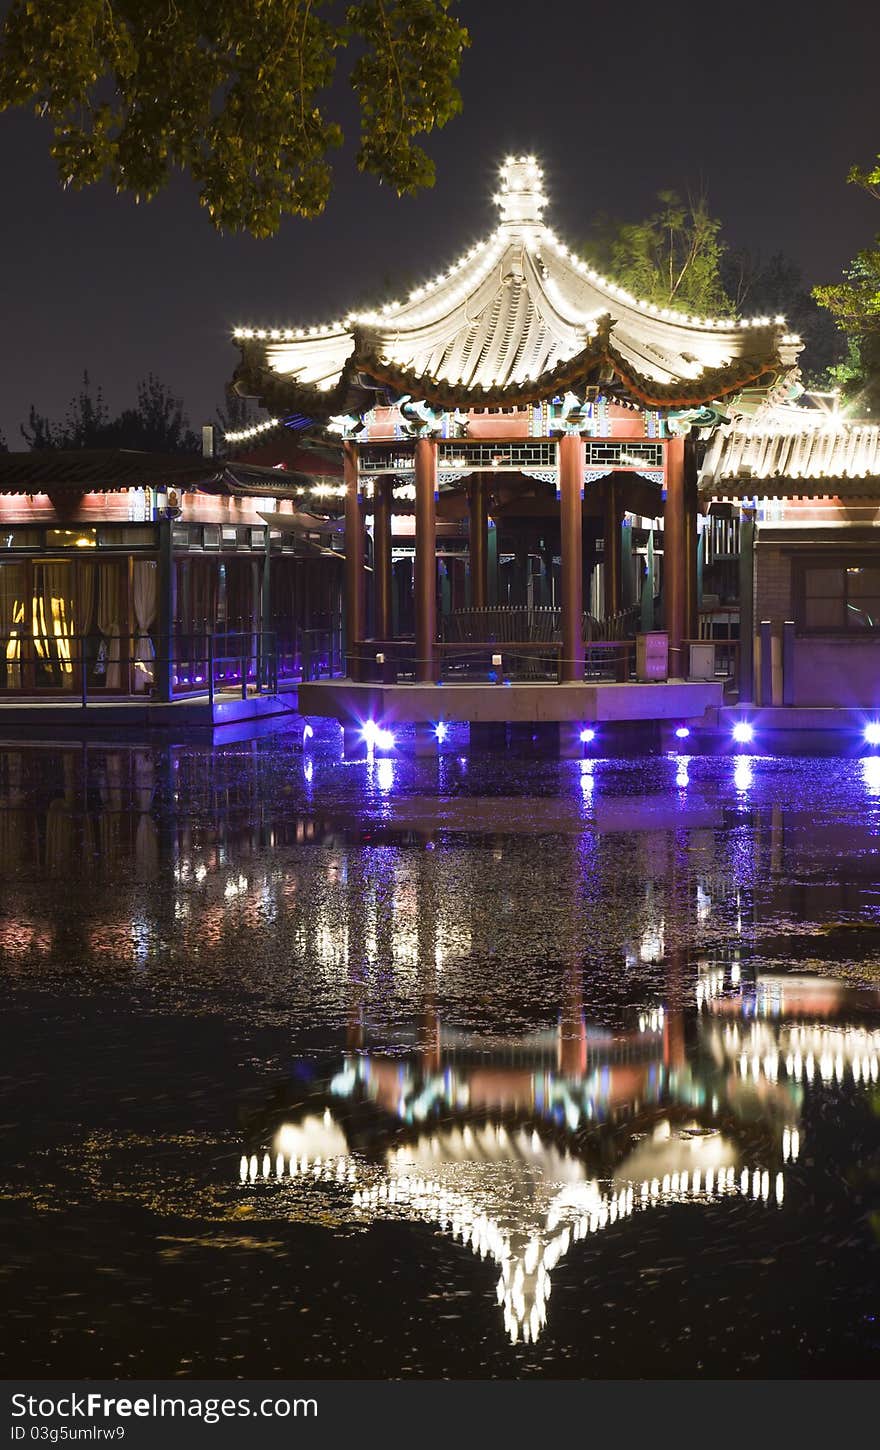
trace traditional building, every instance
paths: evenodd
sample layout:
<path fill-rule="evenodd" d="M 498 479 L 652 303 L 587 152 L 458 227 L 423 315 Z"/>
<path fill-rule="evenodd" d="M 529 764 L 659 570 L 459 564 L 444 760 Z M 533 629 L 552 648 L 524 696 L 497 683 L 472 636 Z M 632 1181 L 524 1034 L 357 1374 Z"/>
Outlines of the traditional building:
<path fill-rule="evenodd" d="M 879 709 L 880 705 L 880 549 L 877 528 L 880 518 L 880 428 L 875 424 L 845 421 L 835 407 L 767 407 L 754 418 L 741 418 L 716 433 L 709 443 L 700 473 L 700 494 L 707 512 L 708 558 L 721 556 L 714 577 L 741 615 L 739 698 L 768 707 Z M 717 595 L 712 602 L 722 613 L 726 601 Z"/>
<path fill-rule="evenodd" d="M 0 455 L 0 701 L 19 707 L 30 700 L 91 703 L 137 699 L 160 704 L 235 690 L 239 698 L 277 692 L 278 683 L 311 673 L 322 657 L 328 670 L 340 667 L 341 556 L 331 523 L 299 509 L 294 520 L 292 498 L 325 486 L 312 474 L 224 462 L 216 458 L 115 451 L 53 451 Z"/>
<path fill-rule="evenodd" d="M 497 226 L 490 235 L 409 297 L 322 327 L 235 330 L 241 354 L 236 387 L 271 410 L 279 432 L 264 424 L 263 449 L 290 424 L 337 438 L 344 462 L 347 683 L 305 688 L 301 708 L 349 720 L 376 709 L 392 718 L 426 721 L 437 717 L 436 687 L 439 682 L 468 684 L 468 693 L 448 691 L 443 713 L 450 719 L 530 718 L 577 721 L 602 708 L 587 687 L 597 678 L 630 679 L 635 624 L 650 632 L 659 623 L 668 637 L 668 674 L 679 682 L 688 675 L 688 642 L 698 638 L 698 469 L 700 448 L 740 399 L 778 400 L 796 391 L 798 340 L 781 319 L 695 318 L 642 301 L 588 267 L 545 224 L 541 169 L 533 157 L 519 157 L 501 167 Z M 720 701 L 720 686 L 702 685 L 633 705 L 635 714 L 694 714 Z M 514 683 L 500 718 L 485 689 L 490 674 Z M 565 692 L 533 689 L 536 682 L 579 687 Z M 524 703 L 520 681 L 532 686 Z"/>

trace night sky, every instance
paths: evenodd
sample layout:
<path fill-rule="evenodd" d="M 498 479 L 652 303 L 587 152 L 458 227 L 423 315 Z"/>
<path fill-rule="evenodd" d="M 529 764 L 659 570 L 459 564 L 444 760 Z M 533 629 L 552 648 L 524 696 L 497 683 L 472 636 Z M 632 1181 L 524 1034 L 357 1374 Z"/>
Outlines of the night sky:
<path fill-rule="evenodd" d="M 0 171 L 3 181 L 0 306 L 4 332 L 0 424 L 11 448 L 25 447 L 18 431 L 30 404 L 60 417 L 87 367 L 115 410 L 133 401 L 137 379 L 152 369 L 182 395 L 193 425 L 211 420 L 238 355 L 228 338 L 234 324 L 280 326 L 329 321 L 396 285 L 403 292 L 444 267 L 493 226 L 496 165 L 510 152 L 534 152 L 544 164 L 550 225 L 574 246 L 598 210 L 636 218 L 649 212 L 656 189 L 705 189 L 730 244 L 788 253 L 801 264 L 810 283 L 834 280 L 845 263 L 880 230 L 880 205 L 844 182 L 852 162 L 867 163 L 880 148 L 877 102 L 878 11 L 870 0 L 840 0 L 832 6 L 665 6 L 634 0 L 618 9 L 593 3 L 463 0 L 455 7 L 473 35 L 462 72 L 463 113 L 427 142 L 438 171 L 435 190 L 403 200 L 353 169 L 354 144 L 336 155 L 336 190 L 322 219 L 287 219 L 272 242 L 217 235 L 184 178 L 149 205 L 138 206 L 106 186 L 64 193 L 48 155 L 49 129 L 25 112 L 0 114 Z"/>

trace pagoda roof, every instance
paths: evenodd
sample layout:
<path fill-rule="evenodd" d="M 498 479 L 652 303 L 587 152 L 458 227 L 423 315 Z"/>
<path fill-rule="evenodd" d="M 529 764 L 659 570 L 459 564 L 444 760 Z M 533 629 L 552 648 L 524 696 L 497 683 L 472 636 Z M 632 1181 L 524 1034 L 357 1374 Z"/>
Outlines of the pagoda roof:
<path fill-rule="evenodd" d="M 347 412 L 362 413 L 387 396 L 408 395 L 440 408 L 525 405 L 563 390 L 616 381 L 646 407 L 688 407 L 729 396 L 754 383 L 770 385 L 795 366 L 801 344 L 782 319 L 697 318 L 640 300 L 599 274 L 555 236 L 543 219 L 542 172 L 533 158 L 510 158 L 501 169 L 498 227 L 436 279 L 378 310 L 353 313 L 331 326 L 265 329 L 235 328 L 234 336 L 243 354 L 235 379 L 239 392 L 256 397 L 274 413 L 298 410 L 320 419 Z"/>
<path fill-rule="evenodd" d="M 847 424 L 830 415 L 809 427 L 804 425 L 803 410 L 792 410 L 792 426 L 763 426 L 759 420 L 751 424 L 736 424 L 728 430 L 719 430 L 709 443 L 700 473 L 700 491 L 705 495 L 735 498 L 835 496 L 842 498 L 877 497 L 880 492 L 880 426 L 864 424 Z"/>
<path fill-rule="evenodd" d="M 120 449 L 95 450 L 89 449 L 49 450 L 0 453 L 0 494 L 103 493 L 138 487 L 192 489 L 212 493 L 283 496 L 315 482 L 312 475 L 287 469 L 263 467 L 192 454 L 163 454 Z"/>

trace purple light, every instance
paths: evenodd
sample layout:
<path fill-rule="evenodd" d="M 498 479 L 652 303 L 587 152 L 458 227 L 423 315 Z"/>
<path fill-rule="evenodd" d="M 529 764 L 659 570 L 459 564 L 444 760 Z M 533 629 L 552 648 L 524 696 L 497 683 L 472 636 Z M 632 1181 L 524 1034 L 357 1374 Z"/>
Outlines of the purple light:
<path fill-rule="evenodd" d="M 592 743 L 595 739 L 596 733 L 594 729 L 590 727 L 587 727 L 581 730 L 579 738 L 582 744 L 587 744 Z"/>
<path fill-rule="evenodd" d="M 748 721 L 742 720 L 734 725 L 732 733 L 733 740 L 739 744 L 746 744 L 751 743 L 754 737 L 754 731 L 752 726 Z"/>
<path fill-rule="evenodd" d="M 440 721 L 436 724 L 434 732 L 438 742 L 443 743 L 447 737 L 448 731 L 447 725 L 444 721 Z"/>
<path fill-rule="evenodd" d="M 394 749 L 395 739 L 393 733 L 389 730 L 379 727 L 375 721 L 367 721 L 362 730 L 362 737 L 369 749 L 377 749 L 381 751 L 388 751 Z"/>
<path fill-rule="evenodd" d="M 864 739 L 866 743 L 871 746 L 876 746 L 880 745 L 880 721 L 869 721 L 864 728 Z"/>
<path fill-rule="evenodd" d="M 675 733 L 676 738 L 681 739 L 685 739 L 689 738 L 690 732 L 689 728 L 685 726 L 680 726 L 676 728 Z"/>

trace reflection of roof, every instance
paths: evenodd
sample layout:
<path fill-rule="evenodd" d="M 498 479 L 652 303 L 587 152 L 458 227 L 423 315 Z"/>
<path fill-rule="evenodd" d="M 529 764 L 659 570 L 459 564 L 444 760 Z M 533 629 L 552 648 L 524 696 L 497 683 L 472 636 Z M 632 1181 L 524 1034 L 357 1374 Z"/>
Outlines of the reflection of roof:
<path fill-rule="evenodd" d="M 498 229 L 435 281 L 413 291 L 407 301 L 349 317 L 326 328 L 271 330 L 237 329 L 235 335 L 244 352 L 238 385 L 276 411 L 297 409 L 326 416 L 349 409 L 360 385 L 368 408 L 370 386 L 378 384 L 441 407 L 536 402 L 554 392 L 615 374 L 639 400 L 656 405 L 697 403 L 728 395 L 766 375 L 768 382 L 795 362 L 800 342 L 767 317 L 746 322 L 691 317 L 641 301 L 599 275 L 558 240 L 542 219 L 541 173 L 533 158 L 510 158 L 502 169 Z"/>
<path fill-rule="evenodd" d="M 581 1162 L 532 1136 L 511 1137 L 502 1126 L 486 1122 L 477 1140 L 456 1132 L 428 1131 L 413 1144 L 389 1151 L 382 1165 L 372 1168 L 347 1155 L 343 1136 L 328 1111 L 295 1125 L 281 1125 L 270 1148 L 241 1156 L 239 1175 L 242 1185 L 300 1179 L 332 1185 L 350 1195 L 351 1208 L 359 1218 L 391 1214 L 433 1223 L 499 1267 L 496 1295 L 510 1340 L 536 1341 L 545 1325 L 553 1269 L 575 1241 L 604 1230 L 634 1213 L 672 1202 L 707 1203 L 736 1192 L 779 1205 L 784 1197 L 784 1172 L 742 1165 L 737 1149 L 719 1133 L 671 1132 L 669 1122 L 659 1122 L 651 1139 L 640 1141 L 610 1179 L 589 1179 Z"/>
<path fill-rule="evenodd" d="M 718 430 L 709 444 L 700 475 L 700 487 L 705 494 L 722 493 L 726 496 L 765 497 L 833 495 L 841 498 L 875 496 L 880 492 L 880 426 L 834 424 L 795 431 L 754 426 L 736 426 L 728 431 Z"/>

